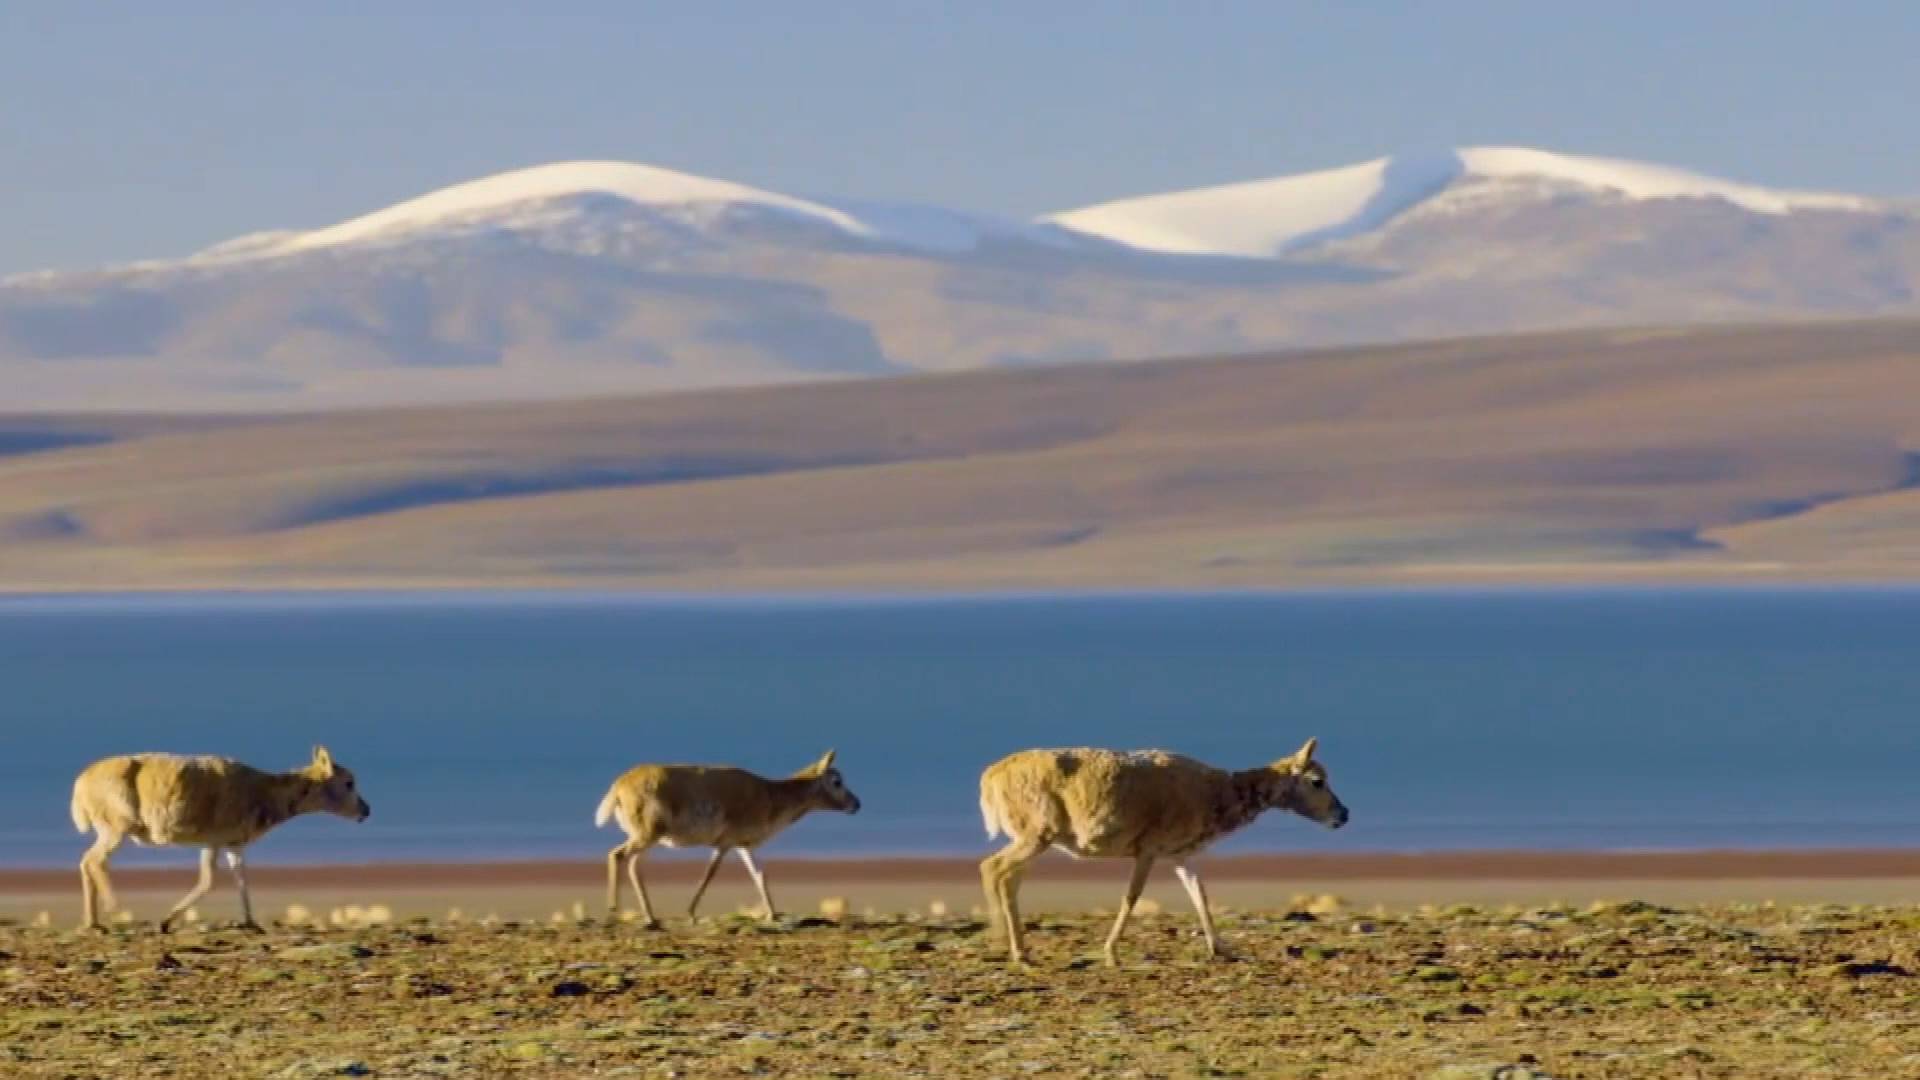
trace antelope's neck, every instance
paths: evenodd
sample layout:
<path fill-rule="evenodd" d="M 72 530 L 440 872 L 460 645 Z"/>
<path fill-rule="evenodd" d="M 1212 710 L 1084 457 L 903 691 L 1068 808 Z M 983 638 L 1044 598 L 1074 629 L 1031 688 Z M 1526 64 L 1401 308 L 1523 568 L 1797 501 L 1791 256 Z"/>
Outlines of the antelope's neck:
<path fill-rule="evenodd" d="M 769 782 L 770 801 L 776 820 L 781 827 L 790 824 L 806 814 L 811 808 L 812 779 L 804 777 L 789 777 Z"/>
<path fill-rule="evenodd" d="M 256 837 L 300 814 L 300 806 L 315 782 L 301 771 L 269 775 L 256 802 Z"/>
<path fill-rule="evenodd" d="M 1273 805 L 1274 786 L 1277 779 L 1270 769 L 1258 768 L 1232 773 L 1217 811 L 1217 823 L 1222 834 L 1244 827 Z"/>

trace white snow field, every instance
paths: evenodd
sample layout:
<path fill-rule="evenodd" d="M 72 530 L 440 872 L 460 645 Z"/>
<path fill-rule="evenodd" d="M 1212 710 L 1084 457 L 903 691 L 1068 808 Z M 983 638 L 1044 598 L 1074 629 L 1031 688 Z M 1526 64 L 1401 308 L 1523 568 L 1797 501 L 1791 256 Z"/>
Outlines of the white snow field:
<path fill-rule="evenodd" d="M 1082 238 L 1050 224 L 1005 220 L 909 203 L 851 202 L 833 205 L 649 165 L 609 161 L 573 161 L 529 167 L 453 185 L 347 221 L 309 231 L 281 230 L 248 234 L 200 252 L 193 260 L 202 263 L 274 258 L 349 246 L 376 246 L 488 230 L 536 229 L 565 222 L 584 213 L 593 197 L 612 199 L 648 210 L 698 231 L 741 211 L 769 212 L 827 228 L 863 242 L 934 252 L 963 252 L 975 249 L 988 238 L 1007 238 L 1056 246 Z"/>
<path fill-rule="evenodd" d="M 1634 200 L 1684 198 L 1724 200 L 1755 213 L 1782 214 L 1800 210 L 1873 210 L 1874 201 L 1853 195 L 1781 190 L 1739 183 L 1666 166 L 1617 159 L 1569 155 L 1516 147 L 1478 147 L 1429 153 L 1400 154 L 1342 168 L 1119 200 L 1051 215 L 1042 220 L 1139 249 L 1172 254 L 1271 257 L 1376 229 L 1414 208 L 1435 209 L 1498 198 L 1538 198 L 1571 193 Z"/>
<path fill-rule="evenodd" d="M 910 202 L 793 195 L 638 163 L 566 160 L 463 182 L 339 222 L 285 220 L 184 257 L 0 278 L 0 409 L 267 411 L 586 396 L 1484 335 L 1557 328 L 1920 315 L 1920 204 L 1744 185 L 1666 166 L 1518 148 L 1480 147 L 1394 155 L 1322 172 L 1123 200 L 1026 220 Z"/>
<path fill-rule="evenodd" d="M 255 232 L 213 246 L 183 261 L 199 266 L 285 257 L 334 249 L 383 246 L 491 231 L 535 230 L 573 222 L 592 212 L 596 199 L 613 199 L 677 225 L 705 234 L 745 212 L 783 216 L 859 243 L 936 254 L 965 254 L 997 241 L 1094 252 L 1119 248 L 1154 254 L 1270 258 L 1372 231 L 1413 210 L 1440 212 L 1497 199 L 1538 198 L 1569 193 L 1629 199 L 1714 198 L 1766 215 L 1805 209 L 1872 210 L 1875 201 L 1852 195 L 1790 191 L 1743 184 L 1661 165 L 1509 147 L 1481 147 L 1395 155 L 1341 168 L 1113 201 L 1022 221 L 915 203 L 841 199 L 817 201 L 649 165 L 610 161 L 561 162 L 514 170 L 446 187 L 337 224 L 314 229 Z M 156 260 L 129 268 L 160 269 L 179 264 Z"/>

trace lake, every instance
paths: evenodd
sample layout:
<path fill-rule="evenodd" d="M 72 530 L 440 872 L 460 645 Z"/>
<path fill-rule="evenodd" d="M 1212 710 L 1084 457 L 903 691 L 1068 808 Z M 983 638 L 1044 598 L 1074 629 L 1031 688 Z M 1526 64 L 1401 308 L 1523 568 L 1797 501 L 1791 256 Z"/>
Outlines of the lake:
<path fill-rule="evenodd" d="M 1011 749 L 1041 745 L 1163 746 L 1236 768 L 1290 753 L 1310 734 L 1355 820 L 1341 833 L 1271 814 L 1219 850 L 1620 849 L 1920 845 L 1920 589 L 1318 592 L 1240 595 L 686 599 L 509 593 L 0 598 L 0 864 L 69 865 L 84 847 L 66 816 L 72 775 L 93 757 L 145 749 L 218 753 L 277 768 L 301 764 L 316 741 L 357 772 L 376 814 L 367 825 L 315 818 L 294 822 L 254 848 L 256 862 L 598 857 L 618 838 L 589 824 L 610 779 L 635 761 L 720 761 L 785 774 L 833 746 L 865 813 L 809 817 L 771 845 L 771 852 L 825 854 L 984 853 L 975 786 L 980 768 Z"/>

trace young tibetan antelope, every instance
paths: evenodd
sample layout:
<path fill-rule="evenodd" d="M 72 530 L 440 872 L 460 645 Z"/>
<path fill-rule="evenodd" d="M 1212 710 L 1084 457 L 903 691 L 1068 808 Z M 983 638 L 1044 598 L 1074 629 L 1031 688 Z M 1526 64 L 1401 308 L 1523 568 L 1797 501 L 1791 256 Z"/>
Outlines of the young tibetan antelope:
<path fill-rule="evenodd" d="M 1227 956 L 1216 934 L 1200 878 L 1187 865 L 1188 858 L 1272 808 L 1286 809 L 1335 829 L 1345 825 L 1350 814 L 1329 787 L 1325 769 L 1313 758 L 1318 741 L 1310 738 L 1296 753 L 1265 766 L 1230 773 L 1183 756 L 1156 750 L 1125 753 L 1102 749 L 1036 749 L 1017 752 L 988 767 L 981 776 L 981 807 L 989 839 L 1004 833 L 1012 842 L 980 864 L 992 920 L 1002 922 L 1014 964 L 1026 962 L 1017 896 L 1025 865 L 1052 845 L 1078 857 L 1123 857 L 1133 859 L 1132 877 L 1104 948 L 1107 964 L 1117 964 L 1115 949 L 1156 857 L 1173 858 L 1177 876 L 1196 909 L 1210 956 Z"/>
<path fill-rule="evenodd" d="M 617 822 L 628 838 L 608 852 L 608 912 L 618 914 L 620 899 L 619 869 L 624 860 L 647 927 L 659 927 L 638 865 L 645 851 L 658 843 L 672 847 L 711 846 L 714 850 L 687 910 L 692 917 L 721 860 L 730 851 L 737 851 L 758 891 L 767 922 L 776 919 L 775 907 L 751 851 L 814 809 L 858 813 L 861 801 L 846 787 L 830 751 L 812 765 L 785 779 L 768 779 L 732 766 L 639 765 L 617 778 L 596 811 L 595 825 Z"/>
<path fill-rule="evenodd" d="M 212 885 L 216 856 L 223 849 L 240 895 L 243 928 L 256 929 L 245 872 L 244 849 L 276 826 L 298 815 L 324 812 L 362 822 L 370 816 L 370 807 L 357 791 L 353 773 L 335 763 L 325 747 L 316 747 L 309 765 L 284 773 L 268 773 L 225 758 L 151 753 L 109 757 L 87 766 L 75 780 L 71 805 L 72 820 L 80 833 L 94 832 L 95 841 L 80 861 L 85 928 L 101 929 L 100 909 L 113 906 L 108 859 L 125 839 L 152 846 L 202 846 L 197 885 L 159 923 L 162 933 L 171 930 L 174 920 L 208 892 Z"/>

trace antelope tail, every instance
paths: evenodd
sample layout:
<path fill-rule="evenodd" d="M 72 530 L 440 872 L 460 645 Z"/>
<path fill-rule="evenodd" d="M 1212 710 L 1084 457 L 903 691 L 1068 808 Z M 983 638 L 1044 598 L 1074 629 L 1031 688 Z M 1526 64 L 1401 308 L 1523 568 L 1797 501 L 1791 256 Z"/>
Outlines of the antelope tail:
<path fill-rule="evenodd" d="M 991 796 L 983 792 L 980 802 L 983 821 L 988 839 L 991 840 L 1003 834 L 1011 839 L 1012 835 L 1005 825 Z"/>

